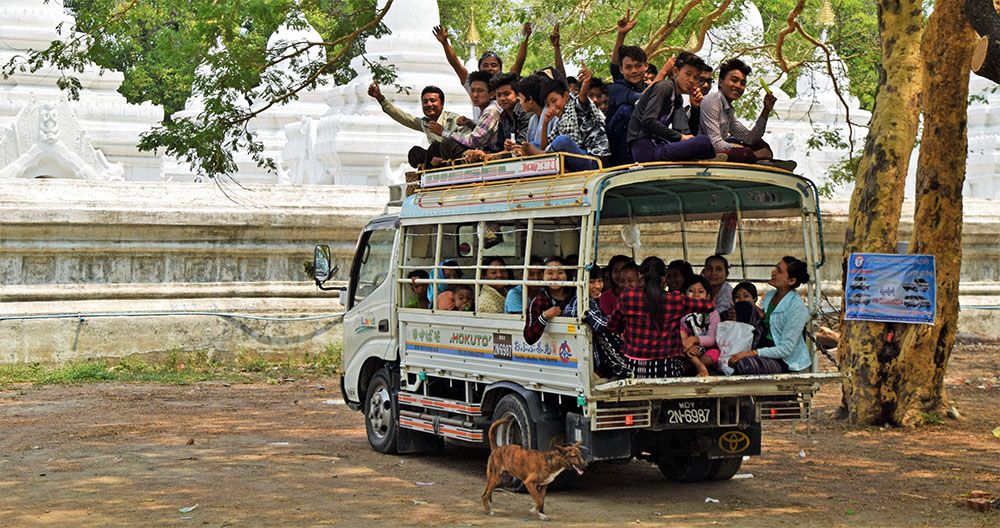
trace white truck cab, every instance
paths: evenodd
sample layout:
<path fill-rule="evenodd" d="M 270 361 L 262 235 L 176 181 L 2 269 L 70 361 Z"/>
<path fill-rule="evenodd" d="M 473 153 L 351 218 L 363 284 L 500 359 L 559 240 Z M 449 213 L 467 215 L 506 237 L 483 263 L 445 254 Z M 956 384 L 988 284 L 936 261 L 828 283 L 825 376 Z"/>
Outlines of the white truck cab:
<path fill-rule="evenodd" d="M 631 251 L 638 260 L 655 250 L 688 260 L 697 247 L 700 259 L 718 250 L 731 253 L 733 280 L 764 281 L 775 261 L 774 248 L 754 248 L 754 231 L 768 229 L 768 220 L 783 219 L 812 277 L 803 294 L 814 315 L 819 313 L 819 283 L 823 260 L 821 219 L 815 186 L 809 180 L 778 169 L 729 163 L 657 163 L 564 174 L 562 155 L 544 155 L 422 172 L 402 199 L 397 212 L 373 219 L 361 233 L 342 300 L 345 307 L 342 391 L 350 407 L 364 412 L 369 443 L 380 452 L 410 452 L 436 448 L 442 440 L 486 447 L 485 432 L 493 421 L 510 414 L 515 420 L 497 429 L 499 442 L 545 449 L 552 440 L 582 441 L 590 461 L 642 458 L 655 462 L 667 478 L 687 482 L 729 478 L 737 472 L 744 456 L 760 454 L 762 419 L 808 419 L 811 399 L 822 383 L 840 377 L 837 373 L 819 371 L 812 342 L 807 340 L 815 361 L 810 372 L 760 376 L 710 376 L 706 378 L 604 379 L 594 372 L 591 330 L 581 317 L 554 317 L 537 343 L 525 342 L 525 313 L 487 313 L 479 301 L 485 286 L 520 293 L 521 306 L 528 306 L 530 289 L 555 284 L 576 288 L 577 315 L 587 311 L 587 269 L 617 253 Z M 551 255 L 566 257 L 569 279 L 559 283 L 531 279 L 532 257 Z M 471 291 L 470 311 L 453 310 L 444 304 L 460 290 Z M 329 251 L 317 246 L 316 282 L 329 278 Z M 486 279 L 484 261 L 499 261 L 507 271 L 506 279 Z"/>

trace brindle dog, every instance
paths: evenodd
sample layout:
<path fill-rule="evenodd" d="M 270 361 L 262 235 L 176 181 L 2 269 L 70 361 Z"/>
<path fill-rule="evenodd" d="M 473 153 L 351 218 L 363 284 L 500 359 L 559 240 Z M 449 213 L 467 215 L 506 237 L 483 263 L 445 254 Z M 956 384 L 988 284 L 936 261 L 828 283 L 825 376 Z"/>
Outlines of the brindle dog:
<path fill-rule="evenodd" d="M 488 434 L 491 450 L 487 466 L 487 483 L 482 498 L 485 514 L 494 515 L 492 507 L 492 493 L 505 473 L 521 480 L 532 497 L 535 503 L 530 512 L 536 514 L 541 521 L 550 519 L 544 514 L 544 501 L 547 487 L 562 471 L 571 468 L 581 475 L 587 464 L 582 455 L 580 448 L 581 442 L 564 446 L 554 446 L 554 450 L 542 451 L 525 449 L 517 445 L 496 446 L 495 430 L 500 424 L 510 422 L 515 417 L 508 415 L 491 424 Z"/>

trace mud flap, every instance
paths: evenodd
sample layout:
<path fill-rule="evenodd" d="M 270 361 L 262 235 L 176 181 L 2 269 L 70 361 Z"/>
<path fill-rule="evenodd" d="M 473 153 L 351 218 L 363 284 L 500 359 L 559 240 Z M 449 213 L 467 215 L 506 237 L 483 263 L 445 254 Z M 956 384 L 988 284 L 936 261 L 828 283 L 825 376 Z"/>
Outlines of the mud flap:
<path fill-rule="evenodd" d="M 750 456 L 761 455 L 761 426 L 759 422 L 745 427 L 720 428 L 712 430 L 712 441 L 707 452 L 708 458 L 723 458 L 741 456 Z"/>

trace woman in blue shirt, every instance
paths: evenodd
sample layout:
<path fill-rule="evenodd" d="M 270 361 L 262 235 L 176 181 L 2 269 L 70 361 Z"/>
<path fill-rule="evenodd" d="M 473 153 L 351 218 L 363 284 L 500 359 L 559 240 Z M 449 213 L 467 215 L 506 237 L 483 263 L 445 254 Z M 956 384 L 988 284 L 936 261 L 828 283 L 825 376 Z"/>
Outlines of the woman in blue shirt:
<path fill-rule="evenodd" d="M 739 352 L 728 360 L 737 375 L 758 375 L 805 371 L 811 367 L 811 357 L 805 343 L 803 332 L 811 316 L 807 307 L 802 299 L 794 290 L 800 285 L 808 282 L 810 277 L 805 262 L 790 256 L 784 256 L 771 272 L 771 278 L 768 284 L 775 288 L 764 297 L 765 320 L 768 336 L 772 339 L 774 346 Z"/>

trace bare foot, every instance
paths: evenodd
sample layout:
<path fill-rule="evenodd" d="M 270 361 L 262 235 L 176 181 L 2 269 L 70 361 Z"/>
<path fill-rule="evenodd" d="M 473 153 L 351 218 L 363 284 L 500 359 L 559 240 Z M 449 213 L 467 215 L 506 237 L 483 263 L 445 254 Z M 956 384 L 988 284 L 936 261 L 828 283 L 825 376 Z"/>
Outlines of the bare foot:
<path fill-rule="evenodd" d="M 702 362 L 699 358 L 691 358 L 694 365 L 697 371 L 696 376 L 699 377 L 708 377 L 709 373 L 707 368 Z"/>

